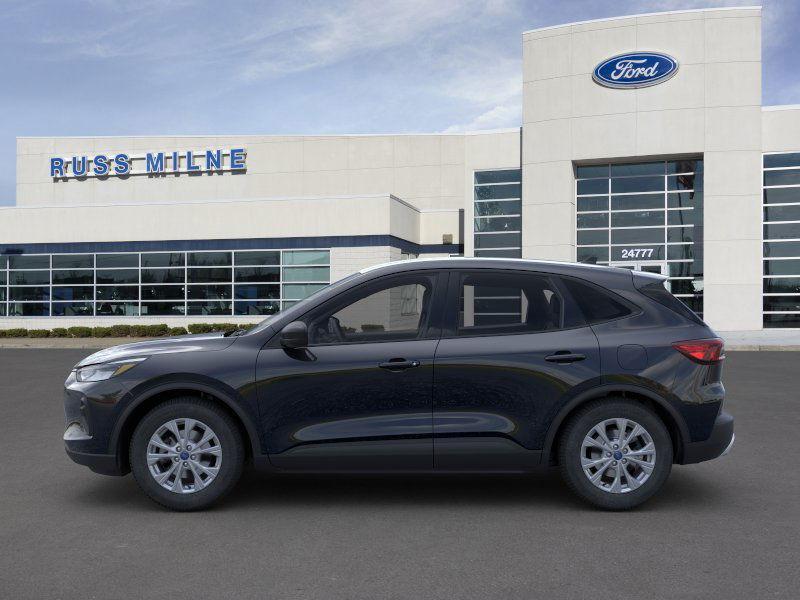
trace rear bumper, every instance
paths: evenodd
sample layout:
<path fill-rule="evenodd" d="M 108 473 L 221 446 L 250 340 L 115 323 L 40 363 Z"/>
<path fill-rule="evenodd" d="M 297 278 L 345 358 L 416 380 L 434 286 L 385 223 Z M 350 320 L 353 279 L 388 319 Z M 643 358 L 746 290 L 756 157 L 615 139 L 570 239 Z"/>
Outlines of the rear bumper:
<path fill-rule="evenodd" d="M 715 421 L 711 434 L 708 439 L 701 442 L 688 443 L 685 447 L 680 464 L 691 464 L 711 460 L 729 452 L 734 442 L 734 417 L 725 411 L 721 411 Z"/>

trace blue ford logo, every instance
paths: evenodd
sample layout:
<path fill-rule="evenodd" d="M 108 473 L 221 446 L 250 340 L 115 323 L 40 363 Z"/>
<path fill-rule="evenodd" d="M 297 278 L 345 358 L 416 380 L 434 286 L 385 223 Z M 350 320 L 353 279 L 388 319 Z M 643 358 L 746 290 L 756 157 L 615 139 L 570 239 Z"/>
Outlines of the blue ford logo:
<path fill-rule="evenodd" d="M 608 59 L 601 63 L 594 69 L 593 76 L 594 81 L 603 86 L 613 88 L 639 88 L 658 84 L 672 77 L 678 71 L 678 62 L 673 58 L 665 54 L 652 52 L 638 52 L 618 55 Z"/>

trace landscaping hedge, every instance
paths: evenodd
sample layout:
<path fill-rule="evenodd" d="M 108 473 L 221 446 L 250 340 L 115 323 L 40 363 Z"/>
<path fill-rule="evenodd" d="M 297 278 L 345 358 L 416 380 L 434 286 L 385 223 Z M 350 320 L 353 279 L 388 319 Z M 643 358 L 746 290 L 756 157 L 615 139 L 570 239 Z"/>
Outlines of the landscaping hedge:
<path fill-rule="evenodd" d="M 49 337 L 70 338 L 141 337 L 157 337 L 216 332 L 223 332 L 228 333 L 238 329 L 251 329 L 256 324 L 217 323 L 194 323 L 185 327 L 171 327 L 166 324 L 138 325 L 128 325 L 120 324 L 116 325 L 91 327 L 83 326 L 75 326 L 67 328 L 39 329 L 13 328 L 0 330 L 0 338 L 44 338 Z"/>

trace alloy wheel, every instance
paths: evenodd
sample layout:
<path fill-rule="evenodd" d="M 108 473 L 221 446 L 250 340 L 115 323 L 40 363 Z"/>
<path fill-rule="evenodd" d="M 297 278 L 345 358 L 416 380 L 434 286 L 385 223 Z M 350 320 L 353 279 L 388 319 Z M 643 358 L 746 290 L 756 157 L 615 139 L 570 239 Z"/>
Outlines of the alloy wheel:
<path fill-rule="evenodd" d="M 602 421 L 593 426 L 584 437 L 581 447 L 581 466 L 585 475 L 594 486 L 606 492 L 614 494 L 628 493 L 641 487 L 650 477 L 656 465 L 656 450 L 652 436 L 643 426 L 633 420 L 622 418 L 615 418 Z"/>
<path fill-rule="evenodd" d="M 177 418 L 162 424 L 151 437 L 147 446 L 147 463 L 149 472 L 160 486 L 173 493 L 190 494 L 203 490 L 213 482 L 219 472 L 222 460 L 222 449 L 218 436 L 209 426 L 199 420 L 188 418 Z"/>

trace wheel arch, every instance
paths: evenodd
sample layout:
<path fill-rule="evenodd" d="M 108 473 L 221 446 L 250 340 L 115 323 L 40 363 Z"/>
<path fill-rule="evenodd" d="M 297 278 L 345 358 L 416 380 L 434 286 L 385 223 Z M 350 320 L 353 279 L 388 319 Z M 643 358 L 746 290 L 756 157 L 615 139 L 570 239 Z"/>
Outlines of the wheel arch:
<path fill-rule="evenodd" d="M 133 400 L 128 403 L 114 428 L 110 442 L 110 451 L 115 453 L 122 473 L 129 473 L 129 444 L 136 426 L 145 415 L 156 406 L 170 399 L 185 396 L 194 396 L 212 401 L 228 413 L 234 420 L 242 436 L 246 453 L 246 461 L 260 455 L 258 434 L 252 423 L 252 418 L 235 399 L 235 395 L 219 384 L 188 378 L 186 379 L 174 379 L 168 382 L 152 385 L 134 395 Z"/>
<path fill-rule="evenodd" d="M 570 400 L 559 412 L 553 420 L 546 435 L 542 460 L 551 465 L 557 462 L 558 441 L 561 432 L 571 416 L 583 406 L 591 401 L 614 396 L 635 400 L 652 409 L 662 421 L 669 432 L 673 445 L 674 461 L 679 462 L 683 454 L 684 445 L 689 438 L 689 434 L 683 419 L 676 409 L 664 398 L 652 390 L 634 385 L 605 385 L 585 392 Z"/>

